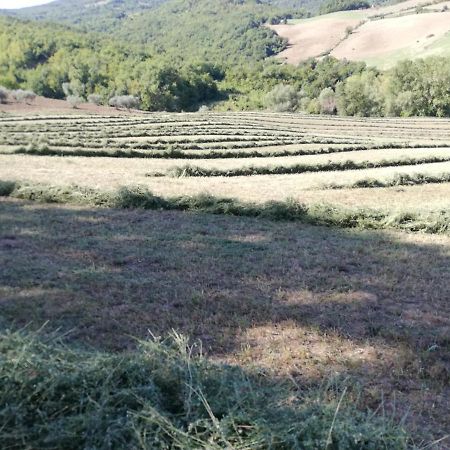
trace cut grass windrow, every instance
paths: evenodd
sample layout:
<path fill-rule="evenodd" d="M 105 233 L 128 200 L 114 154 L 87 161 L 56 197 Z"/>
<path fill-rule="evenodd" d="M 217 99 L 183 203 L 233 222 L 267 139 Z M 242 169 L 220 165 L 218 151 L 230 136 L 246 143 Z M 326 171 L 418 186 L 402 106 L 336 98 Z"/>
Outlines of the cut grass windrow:
<path fill-rule="evenodd" d="M 215 197 L 208 194 L 203 194 L 194 196 L 162 197 L 154 195 L 143 187 L 123 188 L 113 192 L 103 192 L 77 186 L 64 187 L 39 184 L 17 183 L 13 181 L 0 181 L 0 196 L 50 203 L 62 203 L 119 208 L 139 208 L 153 210 L 174 210 L 213 214 L 222 214 L 236 216 L 252 217 L 277 221 L 294 221 L 313 225 L 365 229 L 398 229 L 412 232 L 445 233 L 450 232 L 450 212 L 445 210 L 429 213 L 405 212 L 391 212 L 360 208 L 352 209 L 324 204 L 306 205 L 291 199 L 261 203 L 242 202 L 236 199 Z"/>
<path fill-rule="evenodd" d="M 416 165 L 445 162 L 450 161 L 450 157 L 443 157 L 432 156 L 432 157 L 392 159 L 385 159 L 378 161 L 365 161 L 357 162 L 350 160 L 339 162 L 329 162 L 322 164 L 299 164 L 288 166 L 274 166 L 260 167 L 250 166 L 226 170 L 213 168 L 211 169 L 188 165 L 177 167 L 170 169 L 164 173 L 158 172 L 146 174 L 149 176 L 168 176 L 176 178 L 181 177 L 229 177 L 263 175 L 298 174 L 304 173 L 313 172 L 341 171 L 363 169 Z"/>
<path fill-rule="evenodd" d="M 450 182 L 450 173 L 444 173 L 437 175 L 433 175 L 417 173 L 415 174 L 400 173 L 389 179 L 383 180 L 372 178 L 368 178 L 362 179 L 350 184 L 339 184 L 333 183 L 320 186 L 324 189 L 335 189 L 358 188 L 380 188 L 400 186 L 408 186 L 428 184 L 433 184 L 446 183 Z"/>
<path fill-rule="evenodd" d="M 113 149 L 109 150 L 99 149 L 88 149 L 80 148 L 67 150 L 67 149 L 52 148 L 48 146 L 26 148 L 22 147 L 9 151 L 0 151 L 0 154 L 17 154 L 39 156 L 65 156 L 98 157 L 134 158 L 157 159 L 184 159 L 195 160 L 218 159 L 251 158 L 298 156 L 329 154 L 371 150 L 399 149 L 413 149 L 428 148 L 441 149 L 450 148 L 450 143 L 448 146 L 439 144 L 427 145 L 416 144 L 414 145 L 389 143 L 380 145 L 358 145 L 339 147 L 332 146 L 315 149 L 283 149 L 271 151 L 244 151 L 231 149 L 224 151 L 211 150 L 211 151 L 204 150 L 200 153 L 182 149 L 173 148 L 168 148 L 162 151 L 155 150 L 150 152 L 127 149 Z"/>
<path fill-rule="evenodd" d="M 188 450 L 252 449 L 256 450 L 273 449 L 284 450 L 306 448 L 313 450 L 330 448 L 354 450 L 405 450 L 410 440 L 403 428 L 388 417 L 369 411 L 359 411 L 357 401 L 351 402 L 349 397 L 357 398 L 357 388 L 349 396 L 347 387 L 334 381 L 320 389 L 307 389 L 288 381 L 278 380 L 234 366 L 211 362 L 198 354 L 198 346 L 190 345 L 187 339 L 175 333 L 165 340 L 140 341 L 137 350 L 124 354 L 107 353 L 70 346 L 55 334 L 34 333 L 22 330 L 14 333 L 1 331 L 0 336 L 0 396 L 2 403 L 0 418 L 3 448 L 101 449 Z"/>

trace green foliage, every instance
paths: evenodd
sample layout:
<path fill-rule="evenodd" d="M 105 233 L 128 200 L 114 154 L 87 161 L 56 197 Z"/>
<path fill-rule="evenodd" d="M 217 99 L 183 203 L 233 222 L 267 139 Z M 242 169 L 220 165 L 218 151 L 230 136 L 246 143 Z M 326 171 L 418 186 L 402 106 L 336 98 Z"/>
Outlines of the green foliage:
<path fill-rule="evenodd" d="M 371 8 L 371 3 L 366 0 L 328 0 L 323 4 L 321 5 L 320 10 L 320 14 L 326 14 L 339 11 L 357 10 Z"/>
<path fill-rule="evenodd" d="M 90 31 L 94 30 L 104 32 L 108 32 L 120 26 L 123 21 L 137 13 L 142 13 L 155 8 L 168 0 L 147 0 L 143 1 L 129 0 L 119 0 L 100 2 L 97 0 L 78 0 L 75 2 L 72 0 L 57 0 L 49 4 L 7 12 L 11 15 L 25 19 L 41 20 L 48 22 L 64 23 L 77 26 L 86 31 Z"/>
<path fill-rule="evenodd" d="M 28 87 L 39 95 L 60 99 L 70 96 L 87 97 L 94 93 L 106 98 L 118 95 L 134 95 L 141 99 L 143 108 L 149 110 L 166 110 L 170 111 L 195 110 L 199 104 L 220 98 L 214 76 L 221 76 L 217 69 L 206 64 L 188 65 L 182 68 L 170 63 L 160 57 L 152 57 L 150 52 L 139 47 L 121 45 L 102 37 L 68 31 L 58 26 L 45 26 L 41 24 L 26 23 L 10 19 L 0 18 L 0 80 L 5 80 L 12 87 Z"/>
<path fill-rule="evenodd" d="M 344 83 L 338 84 L 336 88 L 337 94 L 337 100 L 338 112 L 343 115 L 358 116 L 378 116 L 383 114 L 383 96 L 381 90 L 380 80 L 373 71 L 367 71 L 360 74 L 351 75 Z"/>
<path fill-rule="evenodd" d="M 450 116 L 450 64 L 448 58 L 433 57 L 422 60 L 401 62 L 393 70 L 381 72 L 366 67 L 364 63 L 339 61 L 331 57 L 303 62 L 297 67 L 279 63 L 267 57 L 284 48 L 285 44 L 270 30 L 262 25 L 267 22 L 282 20 L 284 12 L 265 2 L 228 0 L 224 2 L 169 0 L 139 16 L 123 19 L 114 35 L 128 44 L 122 44 L 103 35 L 81 33 L 58 26 L 24 22 L 0 17 L 0 84 L 11 89 L 27 89 L 46 97 L 63 99 L 70 95 L 86 98 L 94 94 L 106 100 L 114 97 L 129 96 L 138 97 L 142 109 L 152 111 L 196 111 L 200 105 L 208 105 L 218 110 L 250 110 L 268 108 L 280 111 L 295 111 L 362 116 Z"/>
<path fill-rule="evenodd" d="M 272 89 L 266 96 L 265 100 L 267 107 L 271 110 L 279 112 L 293 112 L 297 110 L 299 102 L 299 94 L 293 86 L 279 84 Z"/>
<path fill-rule="evenodd" d="M 0 104 L 3 103 L 5 103 L 7 100 L 9 93 L 8 89 L 2 86 L 0 86 Z"/>
<path fill-rule="evenodd" d="M 425 59 L 420 59 L 416 61 L 404 61 L 400 63 L 387 75 L 389 84 L 390 95 L 394 98 L 400 94 L 402 96 L 391 103 L 392 107 L 387 112 L 393 115 L 409 115 L 446 117 L 450 116 L 450 62 L 449 58 L 436 57 L 432 57 Z"/>
<path fill-rule="evenodd" d="M 337 104 L 336 95 L 332 88 L 326 88 L 321 91 L 318 100 L 320 107 L 320 112 L 324 114 L 335 114 L 337 109 Z"/>

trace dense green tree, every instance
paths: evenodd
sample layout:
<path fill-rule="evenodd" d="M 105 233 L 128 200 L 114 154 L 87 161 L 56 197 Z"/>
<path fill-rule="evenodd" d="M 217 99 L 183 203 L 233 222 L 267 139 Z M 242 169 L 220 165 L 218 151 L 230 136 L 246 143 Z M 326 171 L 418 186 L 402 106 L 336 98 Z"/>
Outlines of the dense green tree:
<path fill-rule="evenodd" d="M 336 87 L 338 112 L 343 115 L 364 116 L 374 116 L 383 115 L 384 107 L 384 100 L 381 89 L 381 81 L 373 71 L 366 71 L 359 74 L 352 75 L 344 82 L 338 83 Z"/>

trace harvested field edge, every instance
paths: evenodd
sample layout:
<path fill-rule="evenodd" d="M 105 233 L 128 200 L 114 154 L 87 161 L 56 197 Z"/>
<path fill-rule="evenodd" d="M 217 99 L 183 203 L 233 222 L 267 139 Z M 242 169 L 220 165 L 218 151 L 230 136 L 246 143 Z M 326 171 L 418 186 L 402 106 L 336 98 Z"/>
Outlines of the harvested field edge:
<path fill-rule="evenodd" d="M 332 190 L 355 188 L 382 188 L 400 186 L 410 186 L 428 184 L 437 184 L 450 182 L 450 173 L 444 173 L 437 175 L 422 174 L 420 173 L 414 174 L 400 173 L 387 180 L 381 180 L 374 178 L 367 178 L 359 180 L 354 183 L 346 184 L 337 184 L 335 183 L 322 185 L 320 189 L 334 189 Z"/>
<path fill-rule="evenodd" d="M 325 204 L 306 205 L 291 199 L 261 203 L 242 202 L 236 199 L 215 197 L 208 194 L 162 198 L 153 194 L 143 187 L 129 187 L 110 192 L 103 192 L 77 186 L 56 186 L 41 184 L 20 183 L 13 181 L 0 181 L 0 196 L 49 203 L 118 208 L 139 208 L 151 210 L 171 210 L 188 211 L 211 214 L 222 214 L 236 216 L 252 217 L 277 221 L 295 221 L 306 224 L 324 226 L 334 226 L 344 228 L 373 229 L 397 229 L 412 232 L 419 232 L 437 234 L 447 234 L 450 230 L 450 211 L 443 210 L 425 214 L 403 211 L 393 213 L 371 209 L 351 209 Z"/>

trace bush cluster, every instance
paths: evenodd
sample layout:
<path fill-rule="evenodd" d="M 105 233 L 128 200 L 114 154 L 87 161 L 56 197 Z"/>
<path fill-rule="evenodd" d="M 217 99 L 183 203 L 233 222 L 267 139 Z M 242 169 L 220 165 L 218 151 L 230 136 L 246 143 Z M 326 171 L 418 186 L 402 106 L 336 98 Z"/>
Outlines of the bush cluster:
<path fill-rule="evenodd" d="M 135 109 L 138 109 L 140 105 L 140 101 L 138 97 L 130 95 L 124 95 L 120 96 L 115 96 L 109 99 L 108 105 L 117 108 Z"/>
<path fill-rule="evenodd" d="M 2 86 L 0 86 L 0 104 L 5 103 L 6 103 L 7 100 L 9 95 L 9 90 Z"/>
<path fill-rule="evenodd" d="M 446 117 L 450 116 L 450 62 L 449 58 L 431 57 L 426 59 L 400 62 L 395 68 L 385 72 L 381 72 L 363 67 L 341 76 L 336 77 L 336 69 L 333 64 L 319 63 L 314 70 L 321 72 L 316 74 L 321 84 L 310 78 L 302 79 L 291 78 L 291 84 L 281 84 L 274 87 L 266 96 L 265 107 L 276 111 L 303 112 L 317 114 L 336 114 L 348 116 L 431 116 Z"/>

